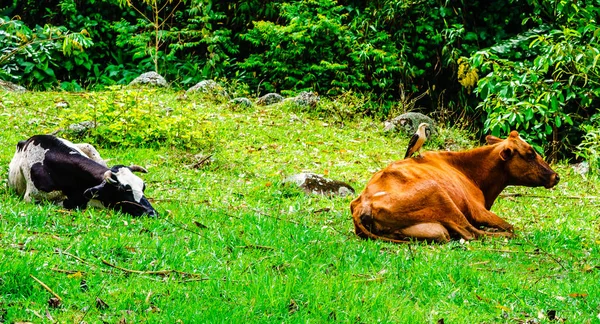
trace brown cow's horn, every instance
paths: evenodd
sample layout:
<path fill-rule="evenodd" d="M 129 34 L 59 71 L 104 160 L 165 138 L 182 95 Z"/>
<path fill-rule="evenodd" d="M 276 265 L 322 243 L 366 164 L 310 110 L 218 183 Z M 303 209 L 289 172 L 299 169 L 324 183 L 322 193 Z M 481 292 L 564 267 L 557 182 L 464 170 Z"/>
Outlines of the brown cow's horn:
<path fill-rule="evenodd" d="M 103 177 L 106 182 L 113 185 L 118 183 L 118 181 L 116 181 L 112 178 L 113 174 L 111 170 L 107 170 L 104 174 L 104 176 Z"/>
<path fill-rule="evenodd" d="M 136 165 L 132 165 L 128 168 L 133 172 L 138 172 L 147 173 L 148 171 L 144 168 L 140 166 Z"/>

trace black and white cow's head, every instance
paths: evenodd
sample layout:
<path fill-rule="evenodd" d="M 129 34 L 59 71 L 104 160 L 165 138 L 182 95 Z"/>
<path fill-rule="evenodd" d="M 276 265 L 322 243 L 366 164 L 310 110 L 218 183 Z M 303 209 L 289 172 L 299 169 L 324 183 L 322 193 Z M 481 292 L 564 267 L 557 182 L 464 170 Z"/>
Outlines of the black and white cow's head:
<path fill-rule="evenodd" d="M 132 172 L 147 172 L 143 167 L 133 165 L 129 167 L 121 165 L 117 165 L 108 170 L 104 174 L 104 179 L 101 184 L 85 190 L 84 195 L 87 199 L 99 201 L 105 207 L 115 209 L 134 216 L 148 215 L 151 216 L 157 216 L 158 214 L 144 195 L 145 186 L 144 181 Z"/>

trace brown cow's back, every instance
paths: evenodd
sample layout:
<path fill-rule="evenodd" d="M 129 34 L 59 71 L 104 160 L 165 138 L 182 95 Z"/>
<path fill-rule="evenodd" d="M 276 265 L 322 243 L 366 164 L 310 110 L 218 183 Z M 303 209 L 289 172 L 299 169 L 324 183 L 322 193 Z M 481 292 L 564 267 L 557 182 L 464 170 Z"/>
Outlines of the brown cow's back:
<path fill-rule="evenodd" d="M 420 158 L 407 159 L 395 162 L 384 169 L 374 174 L 361 195 L 351 202 L 351 207 L 356 233 L 361 237 L 383 239 L 396 242 L 412 238 L 439 241 L 447 241 L 451 232 L 465 239 L 470 239 L 481 235 L 502 236 L 512 236 L 512 226 L 489 210 L 500 192 L 508 185 L 545 186 L 549 188 L 558 183 L 559 178 L 529 145 L 520 139 L 517 132 L 513 132 L 508 139 L 502 140 L 488 136 L 488 140 L 494 144 L 463 152 L 427 152 Z M 501 232 L 485 232 L 477 228 L 482 227 L 498 228 Z"/>
<path fill-rule="evenodd" d="M 418 159 L 408 159 L 395 162 L 373 176 L 362 195 L 353 201 L 351 206 L 355 220 L 361 219 L 373 228 L 368 232 L 388 234 L 392 239 L 404 239 L 402 232 L 395 233 L 394 228 L 406 228 L 422 223 L 442 223 L 448 212 L 448 206 L 453 205 L 464 213 L 469 215 L 473 204 L 483 200 L 481 192 L 467 177 L 451 165 L 439 158 L 438 153 L 428 152 Z M 377 220 L 369 219 L 375 215 Z M 365 236 L 366 232 L 358 235 Z M 357 233 L 363 231 L 359 228 Z"/>

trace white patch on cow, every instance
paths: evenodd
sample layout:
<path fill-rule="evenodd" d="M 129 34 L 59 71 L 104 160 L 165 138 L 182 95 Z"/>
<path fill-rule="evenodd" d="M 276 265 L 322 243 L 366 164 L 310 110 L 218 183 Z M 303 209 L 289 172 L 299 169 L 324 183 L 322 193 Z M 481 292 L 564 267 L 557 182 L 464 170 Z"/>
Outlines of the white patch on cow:
<path fill-rule="evenodd" d="M 24 151 L 24 155 L 22 167 L 22 171 L 27 182 L 27 189 L 24 195 L 24 200 L 29 202 L 33 201 L 52 200 L 50 201 L 60 200 L 64 200 L 65 196 L 59 191 L 47 192 L 39 190 L 34 184 L 31 177 L 31 169 L 33 165 L 39 163 L 43 165 L 44 164 L 45 156 L 49 149 L 42 148 L 40 144 L 34 145 L 32 141 Z"/>
<path fill-rule="evenodd" d="M 84 143 L 80 143 L 78 144 L 74 144 L 83 154 L 92 160 L 106 167 L 108 167 L 107 166 L 106 162 L 102 158 L 99 153 L 95 148 L 95 147 L 90 144 Z"/>
<path fill-rule="evenodd" d="M 382 192 L 378 192 L 373 195 L 373 197 L 377 197 L 387 195 L 387 192 L 381 191 Z"/>
<path fill-rule="evenodd" d="M 83 145 L 81 144 L 75 144 L 67 140 L 62 138 L 58 138 L 61 142 L 74 151 L 68 153 L 72 155 L 79 154 L 89 158 L 89 156 L 80 149 L 80 145 Z"/>
<path fill-rule="evenodd" d="M 61 138 L 56 138 L 59 140 L 68 147 L 74 150 L 83 155 L 85 155 L 75 144 L 65 139 Z"/>
<path fill-rule="evenodd" d="M 105 167 L 107 167 L 107 165 L 93 145 L 85 143 L 81 143 L 75 144 L 67 140 L 62 138 L 57 138 L 64 144 L 76 152 L 70 152 L 70 154 L 80 154 L 100 164 Z"/>
<path fill-rule="evenodd" d="M 23 159 L 24 152 L 20 151 L 17 149 L 9 165 L 8 183 L 10 188 L 12 188 L 19 194 L 23 194 L 26 188 L 27 182 L 20 167 L 24 164 Z"/>
<path fill-rule="evenodd" d="M 9 166 L 9 186 L 14 189 L 18 194 L 23 195 L 25 201 L 28 202 L 46 200 L 62 200 L 66 197 L 60 191 L 46 192 L 38 190 L 33 183 L 31 176 L 31 168 L 34 164 L 39 163 L 43 164 L 47 150 L 47 149 L 42 148 L 40 144 L 35 145 L 31 142 L 20 152 L 17 150 Z"/>
<path fill-rule="evenodd" d="M 34 145 L 33 143 L 29 143 L 31 144 L 27 146 L 24 151 L 24 162 L 28 164 L 29 168 L 31 168 L 34 164 L 39 163 L 43 164 L 45 157 L 46 153 L 50 150 L 42 148 L 40 144 Z"/>
<path fill-rule="evenodd" d="M 9 183 L 13 182 L 10 179 L 13 174 L 18 173 L 16 181 L 21 182 L 14 187 L 19 195 L 23 195 L 25 201 L 29 202 L 45 198 L 40 195 L 40 191 L 35 187 L 31 178 L 31 166 L 37 163 L 44 163 L 44 159 L 48 150 L 43 148 L 40 144 L 36 145 L 30 143 L 23 150 L 23 151 L 15 153 L 13 160 L 19 160 L 16 163 L 16 170 L 12 171 L 13 163 L 11 161 L 11 171 L 9 172 Z M 21 178 L 17 179 L 19 175 Z"/>
<path fill-rule="evenodd" d="M 135 201 L 139 203 L 143 195 L 143 190 L 144 184 L 143 180 L 134 174 L 126 167 L 121 167 L 117 173 L 113 173 L 117 178 L 120 183 L 124 185 L 130 184 Z"/>

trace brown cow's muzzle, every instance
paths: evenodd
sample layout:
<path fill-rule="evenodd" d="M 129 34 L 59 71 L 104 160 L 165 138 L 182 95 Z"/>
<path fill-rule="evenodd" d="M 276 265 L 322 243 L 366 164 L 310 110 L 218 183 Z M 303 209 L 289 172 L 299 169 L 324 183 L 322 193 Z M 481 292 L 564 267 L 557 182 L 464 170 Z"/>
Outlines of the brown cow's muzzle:
<path fill-rule="evenodd" d="M 545 186 L 543 186 L 547 189 L 551 188 L 558 184 L 560 180 L 560 176 L 556 173 L 554 171 L 554 173 L 550 175 L 549 180 Z"/>

